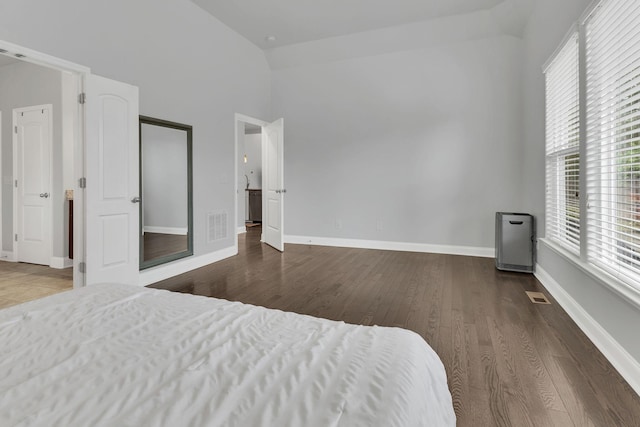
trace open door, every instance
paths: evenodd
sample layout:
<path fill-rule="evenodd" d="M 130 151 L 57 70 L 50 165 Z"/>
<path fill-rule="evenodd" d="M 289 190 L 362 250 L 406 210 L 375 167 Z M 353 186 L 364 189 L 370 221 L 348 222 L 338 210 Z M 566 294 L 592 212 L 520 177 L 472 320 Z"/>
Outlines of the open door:
<path fill-rule="evenodd" d="M 283 173 L 284 166 L 283 157 L 283 119 L 281 118 L 263 127 L 263 197 L 265 197 L 265 201 L 263 205 L 263 241 L 269 245 L 280 251 L 284 251 L 283 232 L 283 196 L 286 191 L 284 188 Z"/>
<path fill-rule="evenodd" d="M 88 74 L 85 83 L 86 99 L 85 103 L 86 161 L 86 212 L 85 285 L 108 282 L 138 285 L 139 279 L 139 155 L 138 132 L 138 88 L 127 84 Z"/>

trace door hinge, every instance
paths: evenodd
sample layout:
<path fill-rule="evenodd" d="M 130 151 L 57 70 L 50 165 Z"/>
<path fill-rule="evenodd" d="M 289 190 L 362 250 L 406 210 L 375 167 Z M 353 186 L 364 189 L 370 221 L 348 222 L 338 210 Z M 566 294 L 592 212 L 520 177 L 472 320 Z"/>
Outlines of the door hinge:
<path fill-rule="evenodd" d="M 18 239 L 18 234 L 15 234 L 15 240 L 17 243 Z"/>
<path fill-rule="evenodd" d="M 14 126 L 14 133 L 16 133 L 17 135 L 18 131 L 18 126 L 16 126 L 18 125 Z"/>
<path fill-rule="evenodd" d="M 86 266 L 85 262 L 80 262 L 79 265 L 79 272 L 81 273 L 85 273 L 86 271 Z"/>
<path fill-rule="evenodd" d="M 83 177 L 79 179 L 79 188 L 86 188 L 86 177 Z"/>
<path fill-rule="evenodd" d="M 86 93 L 83 92 L 78 95 L 78 100 L 79 104 L 85 104 L 86 100 Z"/>
<path fill-rule="evenodd" d="M 19 187 L 18 186 L 18 180 L 15 180 L 15 188 Z"/>

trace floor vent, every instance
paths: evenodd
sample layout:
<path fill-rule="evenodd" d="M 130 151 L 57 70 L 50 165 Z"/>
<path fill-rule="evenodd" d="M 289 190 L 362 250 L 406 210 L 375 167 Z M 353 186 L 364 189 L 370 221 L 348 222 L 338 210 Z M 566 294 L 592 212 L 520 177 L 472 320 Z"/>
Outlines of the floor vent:
<path fill-rule="evenodd" d="M 227 238 L 228 234 L 227 228 L 227 213 L 223 211 L 219 211 L 217 212 L 209 212 L 207 215 L 207 232 L 208 242 L 211 242 Z"/>
<path fill-rule="evenodd" d="M 551 304 L 550 302 L 543 293 L 539 292 L 534 292 L 526 291 L 527 296 L 528 296 L 532 303 L 539 304 Z"/>

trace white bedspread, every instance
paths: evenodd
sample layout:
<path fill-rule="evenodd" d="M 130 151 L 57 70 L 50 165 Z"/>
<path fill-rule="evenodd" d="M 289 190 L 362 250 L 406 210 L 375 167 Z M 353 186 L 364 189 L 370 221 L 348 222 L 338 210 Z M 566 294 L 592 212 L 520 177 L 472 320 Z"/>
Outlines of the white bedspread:
<path fill-rule="evenodd" d="M 425 341 L 415 333 L 398 328 L 364 327 L 216 299 L 122 285 L 95 285 L 0 311 L 0 426 L 245 426 L 455 426 L 455 417 L 442 363 Z"/>

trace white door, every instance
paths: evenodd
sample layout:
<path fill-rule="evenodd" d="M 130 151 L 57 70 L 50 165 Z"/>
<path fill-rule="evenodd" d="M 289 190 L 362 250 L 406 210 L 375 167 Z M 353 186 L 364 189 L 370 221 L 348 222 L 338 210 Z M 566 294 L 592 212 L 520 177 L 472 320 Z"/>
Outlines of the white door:
<path fill-rule="evenodd" d="M 263 197 L 266 197 L 263 203 L 263 241 L 279 251 L 284 251 L 283 232 L 283 196 L 286 191 L 284 188 L 283 171 L 284 167 L 283 156 L 283 118 L 265 126 L 263 133 Z"/>
<path fill-rule="evenodd" d="M 86 100 L 85 106 L 86 158 L 86 212 L 85 283 L 89 285 L 103 282 L 138 284 L 139 262 L 139 155 L 138 132 L 138 88 L 130 85 L 89 74 L 85 82 Z"/>
<path fill-rule="evenodd" d="M 52 138 L 51 105 L 42 105 L 14 110 L 14 144 L 15 154 L 14 187 L 16 196 L 15 223 L 17 261 L 37 264 L 50 265 L 51 259 L 51 214 L 51 158 L 50 160 Z"/>

